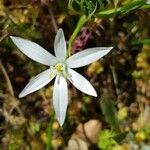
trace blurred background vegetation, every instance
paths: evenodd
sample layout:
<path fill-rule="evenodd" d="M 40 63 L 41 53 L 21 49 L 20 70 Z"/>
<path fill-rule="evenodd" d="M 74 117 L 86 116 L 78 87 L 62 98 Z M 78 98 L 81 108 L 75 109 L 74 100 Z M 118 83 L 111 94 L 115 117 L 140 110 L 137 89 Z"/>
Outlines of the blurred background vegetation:
<path fill-rule="evenodd" d="M 0 150 L 150 150 L 150 5 L 146 4 L 146 0 L 51 0 L 0 0 Z M 52 96 L 53 86 L 51 84 L 40 90 L 21 99 L 17 98 L 20 92 L 28 82 L 31 77 L 47 68 L 42 65 L 36 63 L 28 58 L 19 51 L 10 40 L 9 36 L 14 35 L 31 40 L 39 44 L 53 54 L 53 40 L 59 27 L 63 28 L 68 46 L 68 48 L 73 54 L 86 48 L 100 46 L 114 46 L 114 50 L 102 59 L 86 67 L 78 69 L 81 74 L 88 78 L 98 93 L 98 97 L 94 98 L 83 94 L 69 84 L 69 105 L 66 119 L 62 129 L 54 118 L 52 102 Z"/>

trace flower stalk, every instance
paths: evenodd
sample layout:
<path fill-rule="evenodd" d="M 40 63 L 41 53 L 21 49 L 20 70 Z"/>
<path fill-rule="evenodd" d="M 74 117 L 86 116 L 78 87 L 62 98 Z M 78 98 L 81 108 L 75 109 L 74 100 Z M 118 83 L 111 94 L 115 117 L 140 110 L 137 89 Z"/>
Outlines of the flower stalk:
<path fill-rule="evenodd" d="M 49 122 L 47 129 L 47 139 L 46 150 L 52 150 L 52 138 L 53 134 L 52 127 L 54 120 L 55 113 L 56 112 L 52 111 L 51 116 L 51 120 Z"/>
<path fill-rule="evenodd" d="M 88 18 L 87 19 L 86 15 L 82 15 L 79 20 L 75 29 L 69 40 L 68 45 L 68 54 L 69 58 L 71 55 L 71 48 L 74 41 L 78 34 L 81 30 L 81 29 L 86 22 L 87 22 Z"/>

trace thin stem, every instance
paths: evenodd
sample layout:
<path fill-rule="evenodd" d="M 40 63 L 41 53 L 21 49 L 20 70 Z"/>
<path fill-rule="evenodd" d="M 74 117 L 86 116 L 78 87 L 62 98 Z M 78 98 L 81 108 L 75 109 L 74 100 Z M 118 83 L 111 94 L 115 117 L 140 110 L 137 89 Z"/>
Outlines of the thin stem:
<path fill-rule="evenodd" d="M 51 114 L 51 119 L 48 125 L 47 130 L 47 145 L 46 150 L 52 150 L 52 132 L 53 134 L 52 129 L 52 125 L 54 121 L 54 117 L 55 115 L 54 110 Z"/>
<path fill-rule="evenodd" d="M 116 73 L 115 67 L 111 65 L 110 68 L 112 73 L 113 79 L 114 84 L 116 89 L 116 94 L 119 95 L 120 91 L 118 87 L 118 81 Z"/>
<path fill-rule="evenodd" d="M 0 69 L 2 72 L 6 81 L 8 89 L 12 97 L 13 96 L 14 98 L 14 92 L 11 82 L 7 73 L 6 70 L 1 62 L 0 63 Z"/>
<path fill-rule="evenodd" d="M 88 20 L 86 16 L 84 15 L 82 16 L 81 16 L 74 31 L 69 40 L 68 47 L 68 56 L 71 56 L 71 50 L 72 44 L 80 31 L 83 26 L 87 21 Z"/>

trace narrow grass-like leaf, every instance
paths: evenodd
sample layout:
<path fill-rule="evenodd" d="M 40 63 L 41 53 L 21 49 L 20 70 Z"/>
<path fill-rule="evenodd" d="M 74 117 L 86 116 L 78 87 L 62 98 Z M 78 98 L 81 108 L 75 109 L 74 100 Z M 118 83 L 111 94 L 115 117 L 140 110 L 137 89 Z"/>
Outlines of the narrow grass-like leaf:
<path fill-rule="evenodd" d="M 119 13 L 123 15 L 134 10 L 138 9 L 144 5 L 145 5 L 145 0 L 135 0 L 133 1 L 128 4 L 124 6 L 120 9 Z"/>
<path fill-rule="evenodd" d="M 130 41 L 132 42 L 129 44 L 134 45 L 147 44 L 149 44 L 150 46 L 150 38 L 147 39 L 139 40 Z"/>
<path fill-rule="evenodd" d="M 135 10 L 137 10 L 143 7 L 144 6 L 145 6 L 146 1 L 144 0 L 136 0 L 132 1 L 127 4 L 126 4 L 123 6 L 116 8 L 115 8 L 108 10 L 101 11 L 94 15 L 97 17 L 109 18 L 112 17 L 117 14 L 118 15 L 124 15 Z"/>
<path fill-rule="evenodd" d="M 113 100 L 112 102 L 112 98 L 110 96 L 102 95 L 101 99 L 100 106 L 102 110 L 103 115 L 104 115 L 107 122 L 108 123 L 109 123 L 112 129 L 116 131 L 119 131 L 119 124 L 116 114 L 116 110 Z"/>

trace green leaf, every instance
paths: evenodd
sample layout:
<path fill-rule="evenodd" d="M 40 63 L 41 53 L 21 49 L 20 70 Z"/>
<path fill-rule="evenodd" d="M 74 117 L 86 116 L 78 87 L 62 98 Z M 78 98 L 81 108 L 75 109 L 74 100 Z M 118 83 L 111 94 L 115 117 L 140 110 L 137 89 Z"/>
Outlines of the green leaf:
<path fill-rule="evenodd" d="M 120 8 L 115 8 L 117 9 L 113 9 L 101 11 L 94 16 L 98 17 L 109 18 L 114 16 L 114 15 L 120 11 Z"/>
<path fill-rule="evenodd" d="M 144 5 L 145 5 L 145 0 L 135 0 L 133 1 L 128 4 L 124 6 L 120 9 L 120 14 L 122 14 L 122 15 L 132 11 L 138 9 Z"/>
<path fill-rule="evenodd" d="M 119 123 L 117 118 L 115 105 L 113 101 L 111 100 L 112 98 L 110 96 L 102 95 L 100 103 L 100 106 L 102 110 L 103 115 L 104 115 L 107 122 L 108 123 L 110 124 L 112 129 L 117 131 L 121 130 L 119 128 Z"/>
<path fill-rule="evenodd" d="M 137 10 L 146 6 L 146 7 L 150 8 L 146 5 L 145 6 L 146 1 L 144 0 L 136 0 L 132 1 L 125 5 L 118 8 L 115 8 L 108 10 L 101 11 L 94 15 L 97 17 L 101 17 L 108 18 L 112 17 L 117 14 L 118 15 L 123 15 L 135 10 Z"/>
<path fill-rule="evenodd" d="M 105 7 L 106 6 L 112 3 L 111 0 L 69 0 L 68 6 L 71 11 L 73 12 L 73 11 L 79 14 L 85 15 L 87 16 L 91 16 L 97 11 L 103 10 Z"/>
<path fill-rule="evenodd" d="M 87 15 L 87 16 L 92 13 L 95 8 L 97 1 L 95 0 L 70 0 L 69 3 L 69 7 L 75 9 L 73 10 L 78 11 L 82 12 L 82 13 Z"/>
<path fill-rule="evenodd" d="M 150 45 L 150 38 L 146 38 L 148 39 L 139 40 L 135 40 L 131 41 L 131 43 L 129 44 L 134 45 L 146 44 Z"/>

